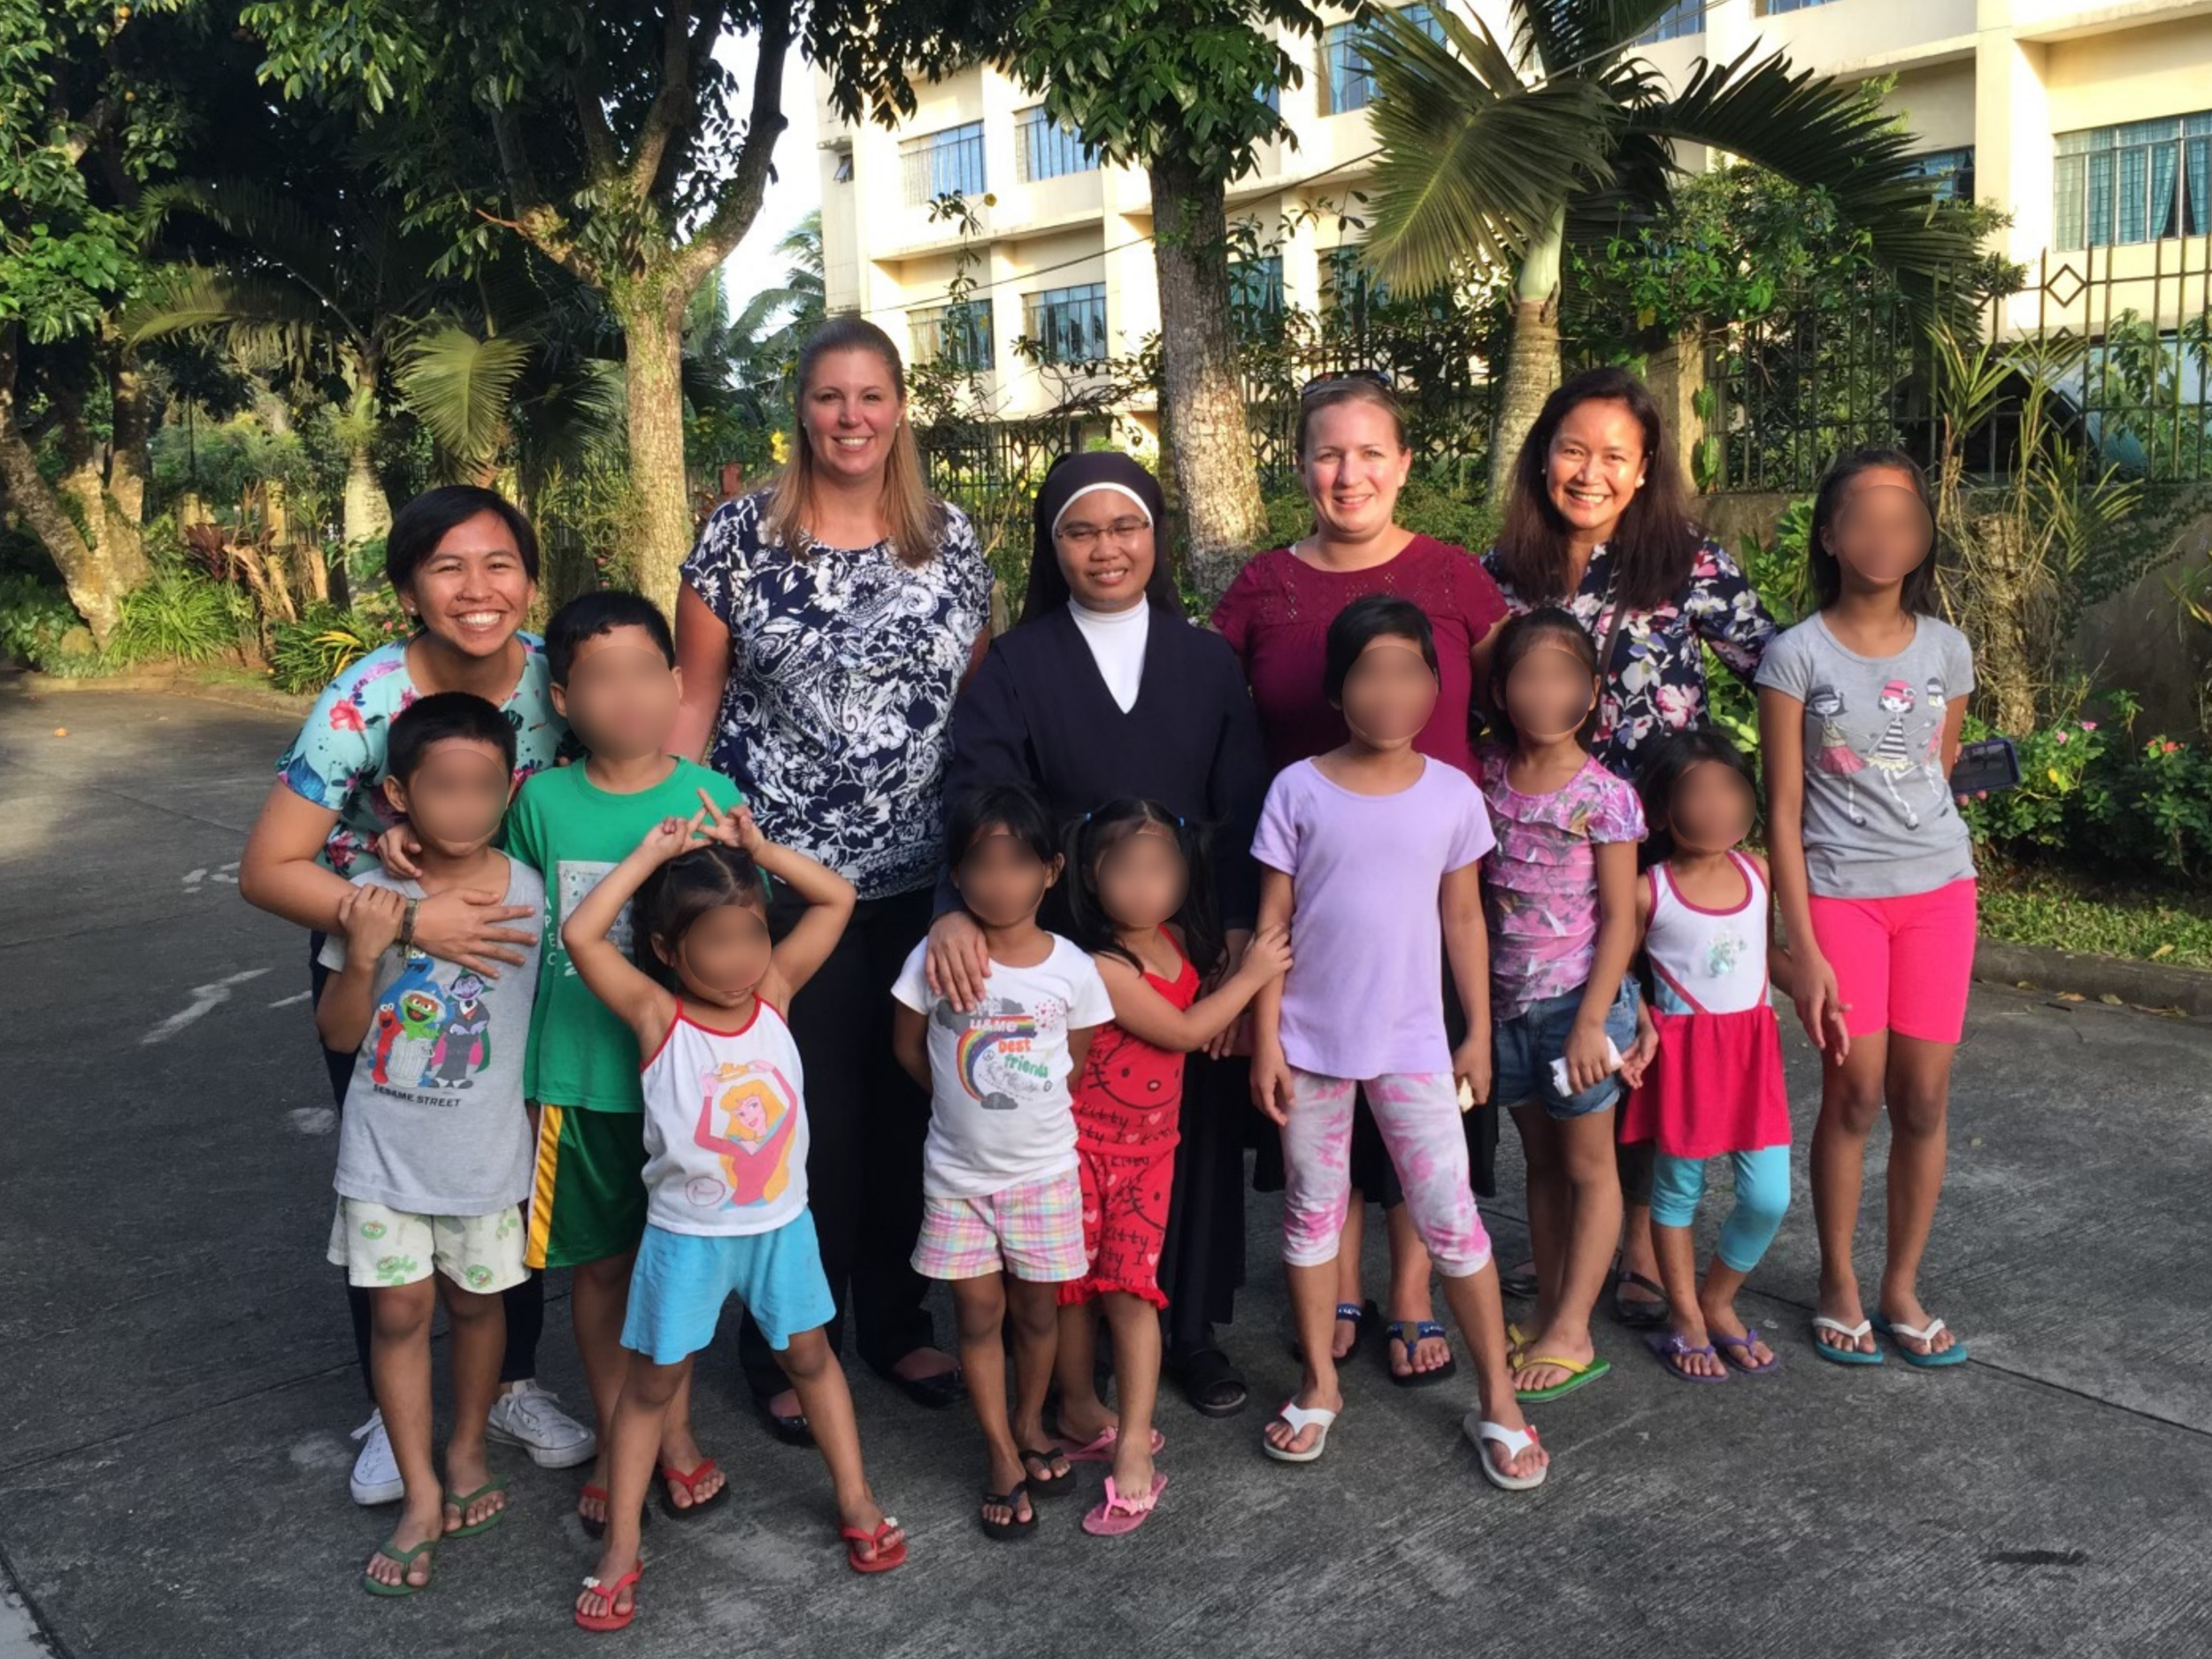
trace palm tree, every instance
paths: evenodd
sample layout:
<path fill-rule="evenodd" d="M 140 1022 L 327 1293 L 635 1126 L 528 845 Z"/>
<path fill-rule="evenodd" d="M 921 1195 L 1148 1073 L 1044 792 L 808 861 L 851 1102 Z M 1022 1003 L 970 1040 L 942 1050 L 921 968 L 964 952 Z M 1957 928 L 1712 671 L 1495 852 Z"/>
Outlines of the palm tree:
<path fill-rule="evenodd" d="M 807 213 L 778 243 L 774 251 L 790 261 L 783 283 L 757 291 L 727 325 L 727 336 L 741 384 L 772 395 L 794 371 L 800 348 L 826 316 L 826 284 L 820 210 Z"/>
<path fill-rule="evenodd" d="M 220 263 L 174 265 L 150 295 L 127 312 L 123 326 L 132 345 L 183 334 L 213 336 L 237 359 L 280 362 L 305 375 L 334 373 L 343 386 L 334 426 L 349 457 L 342 532 L 349 543 L 382 534 L 391 523 L 388 503 L 372 463 L 372 449 L 394 394 L 391 378 L 403 344 L 434 313 L 449 284 L 434 272 L 443 244 L 403 227 L 397 204 L 335 188 L 306 198 L 250 180 L 167 185 L 146 193 L 146 210 L 157 222 L 189 215 L 222 233 L 220 244 L 207 250 Z"/>
<path fill-rule="evenodd" d="M 1796 185 L 1824 191 L 1925 318 L 1946 307 L 1945 279 L 1974 257 L 1974 236 L 1958 213 L 1939 210 L 1909 154 L 1914 142 L 1855 88 L 1793 68 L 1779 53 L 1755 62 L 1755 46 L 1725 65 L 1700 59 L 1677 92 L 1632 48 L 1669 8 L 1671 0 L 1511 0 L 1515 47 L 1509 54 L 1481 23 L 1435 8 L 1436 37 L 1397 13 L 1377 12 L 1362 47 L 1378 90 L 1369 112 L 1383 153 L 1375 177 L 1373 255 L 1384 273 L 1402 289 L 1450 283 L 1482 265 L 1513 269 L 1512 330 L 1491 465 L 1493 497 L 1501 500 L 1516 453 L 1561 371 L 1557 305 L 1568 246 L 1617 233 L 1624 220 L 1663 215 L 1670 207 L 1677 144 L 1703 145 L 1764 166 Z"/>

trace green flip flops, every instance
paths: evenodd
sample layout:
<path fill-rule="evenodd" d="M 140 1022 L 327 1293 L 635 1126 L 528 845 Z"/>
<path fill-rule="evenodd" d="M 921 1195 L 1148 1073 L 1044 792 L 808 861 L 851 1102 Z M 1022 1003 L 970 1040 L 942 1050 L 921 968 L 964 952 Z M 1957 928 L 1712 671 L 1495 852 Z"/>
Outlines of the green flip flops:
<path fill-rule="evenodd" d="M 1569 1373 L 1564 1381 L 1539 1389 L 1516 1389 L 1516 1398 L 1521 1403 L 1543 1403 L 1562 1398 L 1609 1373 L 1610 1363 L 1599 1356 L 1584 1363 L 1553 1356 L 1531 1355 L 1518 1362 L 1521 1369 L 1540 1365 L 1550 1366 Z"/>
<path fill-rule="evenodd" d="M 408 1582 L 408 1575 L 415 1560 L 426 1555 L 432 1555 L 434 1565 L 434 1550 L 440 1540 L 431 1539 L 408 1548 L 401 1548 L 388 1539 L 377 1552 L 402 1567 L 400 1582 L 389 1584 L 380 1581 L 365 1568 L 362 1574 L 363 1587 L 370 1594 L 383 1597 L 410 1596 L 429 1587 L 434 1579 L 428 1577 L 419 1585 Z"/>
<path fill-rule="evenodd" d="M 495 1479 L 465 1494 L 447 1490 L 442 1500 L 446 1505 L 457 1509 L 465 1521 L 470 1506 L 485 1495 L 503 1492 L 503 1481 Z M 448 1540 L 475 1536 L 488 1531 L 503 1518 L 506 1511 L 503 1506 L 481 1521 L 472 1525 L 465 1525 L 447 1532 L 443 1536 Z"/>

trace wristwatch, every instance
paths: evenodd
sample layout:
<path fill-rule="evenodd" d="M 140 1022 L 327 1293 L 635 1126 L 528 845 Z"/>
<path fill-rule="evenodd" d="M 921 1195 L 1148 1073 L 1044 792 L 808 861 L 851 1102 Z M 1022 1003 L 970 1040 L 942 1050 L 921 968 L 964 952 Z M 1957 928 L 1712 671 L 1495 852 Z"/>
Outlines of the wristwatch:
<path fill-rule="evenodd" d="M 403 920 L 396 943 L 403 957 L 412 950 L 419 910 L 421 900 L 409 897 L 405 903 Z"/>

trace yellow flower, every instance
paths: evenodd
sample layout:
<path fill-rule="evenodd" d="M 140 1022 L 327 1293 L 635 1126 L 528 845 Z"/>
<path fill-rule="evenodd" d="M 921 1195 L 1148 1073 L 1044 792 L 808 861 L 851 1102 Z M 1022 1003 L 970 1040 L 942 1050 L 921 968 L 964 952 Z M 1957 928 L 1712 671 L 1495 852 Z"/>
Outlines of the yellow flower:
<path fill-rule="evenodd" d="M 2058 770 L 2055 767 L 2048 767 L 2046 773 L 2051 783 L 2062 788 L 2064 785 L 2064 780 Z"/>

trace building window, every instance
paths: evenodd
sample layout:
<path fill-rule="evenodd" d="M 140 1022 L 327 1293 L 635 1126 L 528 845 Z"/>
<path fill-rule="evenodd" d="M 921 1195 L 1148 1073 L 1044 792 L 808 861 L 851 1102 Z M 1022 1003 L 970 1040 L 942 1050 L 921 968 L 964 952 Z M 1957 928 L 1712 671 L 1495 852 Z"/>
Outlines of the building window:
<path fill-rule="evenodd" d="M 1280 326 L 1285 303 L 1283 265 L 1279 255 L 1231 262 L 1228 271 L 1232 320 L 1240 338 L 1248 340 L 1267 338 Z"/>
<path fill-rule="evenodd" d="M 901 142 L 904 197 L 909 205 L 923 205 L 948 194 L 977 198 L 987 192 L 983 123 L 977 121 Z"/>
<path fill-rule="evenodd" d="M 1678 0 L 1661 17 L 1651 29 L 1638 38 L 1638 44 L 1648 44 L 1701 34 L 1705 29 L 1705 0 Z M 1779 6 L 1770 9 L 1787 9 Z"/>
<path fill-rule="evenodd" d="M 2140 243 L 2212 231 L 2212 111 L 2057 134 L 2054 197 L 2055 242 L 2062 249 Z"/>
<path fill-rule="evenodd" d="M 1345 245 L 1324 254 L 1320 273 L 1320 296 L 1325 312 L 1342 314 L 1363 323 L 1371 308 L 1388 300 L 1388 287 L 1365 261 L 1361 248 Z"/>
<path fill-rule="evenodd" d="M 1358 24 L 1348 22 L 1331 26 L 1324 34 L 1320 57 L 1320 93 L 1324 115 L 1341 114 L 1363 108 L 1373 99 L 1374 84 L 1360 47 L 1364 29 Z M 1443 37 L 1442 27 L 1429 4 L 1414 4 L 1400 9 L 1399 15 L 1440 42 Z"/>
<path fill-rule="evenodd" d="M 1829 0 L 1762 0 L 1759 9 L 1763 15 L 1777 15 L 1811 8 L 1816 5 L 1829 3 Z"/>
<path fill-rule="evenodd" d="M 833 182 L 843 183 L 851 182 L 855 175 L 853 150 L 849 142 L 833 149 Z"/>
<path fill-rule="evenodd" d="M 1972 202 L 1976 199 L 1974 185 L 1974 146 L 1926 152 L 1910 158 L 1913 172 L 1932 180 L 1932 194 L 1936 200 Z"/>
<path fill-rule="evenodd" d="M 910 356 L 915 365 L 941 365 L 964 372 L 987 372 L 994 367 L 992 303 L 987 298 L 909 311 Z"/>
<path fill-rule="evenodd" d="M 1048 118 L 1041 105 L 1018 112 L 1016 118 L 1018 179 L 1025 183 L 1094 170 L 1099 165 L 1098 154 L 1084 143 L 1078 134 Z"/>
<path fill-rule="evenodd" d="M 1106 290 L 1102 282 L 1040 291 L 1026 297 L 1024 334 L 1035 344 L 1039 358 L 1045 363 L 1069 365 L 1098 361 L 1107 356 Z"/>

